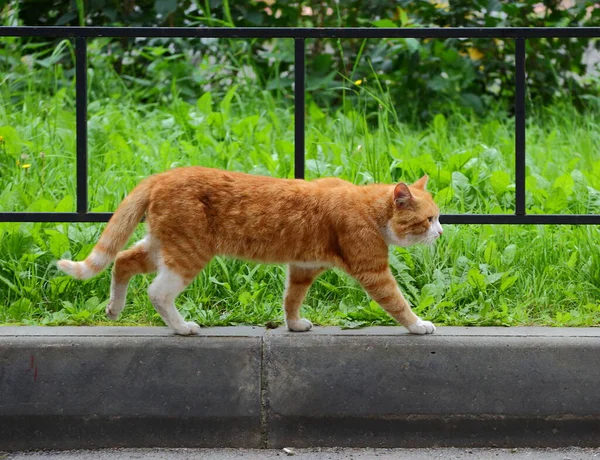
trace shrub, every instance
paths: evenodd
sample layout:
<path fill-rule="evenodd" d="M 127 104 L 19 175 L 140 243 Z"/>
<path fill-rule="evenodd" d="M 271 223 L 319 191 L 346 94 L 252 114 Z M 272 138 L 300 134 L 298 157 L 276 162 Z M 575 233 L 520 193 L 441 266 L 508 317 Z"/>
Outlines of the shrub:
<path fill-rule="evenodd" d="M 419 1 L 351 0 L 347 1 L 293 2 L 286 0 L 257 0 L 231 3 L 227 0 L 126 0 L 120 3 L 101 0 L 33 0 L 18 3 L 14 0 L 2 10 L 5 17 L 11 9 L 17 10 L 20 22 L 29 25 L 179 26 L 310 27 L 577 27 L 597 24 L 600 13 L 595 1 L 525 0 L 519 2 L 492 0 L 441 0 Z M 360 90 L 387 94 L 402 118 L 427 119 L 454 106 L 481 114 L 492 107 L 509 110 L 514 100 L 514 41 L 510 39 L 457 39 L 437 40 L 394 39 L 374 40 L 349 39 L 345 40 L 309 40 L 307 46 L 308 88 L 317 104 L 338 107 Z M 107 67 L 124 76 L 126 82 L 136 82 L 146 86 L 145 97 L 151 99 L 170 97 L 174 81 L 184 97 L 194 100 L 207 90 L 225 92 L 233 82 L 248 80 L 251 84 L 289 97 L 292 89 L 293 52 L 291 40 L 206 40 L 117 39 L 104 41 L 97 47 L 93 65 Z M 588 48 L 598 48 L 598 40 L 572 39 L 529 39 L 527 45 L 528 96 L 532 103 L 546 105 L 568 98 L 581 110 L 589 103 L 597 103 L 598 79 L 589 72 L 583 58 Z M 359 79 L 361 87 L 351 83 Z M 374 99 L 372 109 L 380 102 Z"/>

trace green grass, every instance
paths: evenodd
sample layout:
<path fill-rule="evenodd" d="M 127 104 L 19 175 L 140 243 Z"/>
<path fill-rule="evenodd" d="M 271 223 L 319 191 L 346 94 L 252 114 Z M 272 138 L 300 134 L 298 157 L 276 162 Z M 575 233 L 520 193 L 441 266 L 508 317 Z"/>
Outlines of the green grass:
<path fill-rule="evenodd" d="M 399 284 L 417 313 L 439 325 L 597 325 L 600 319 L 600 229 L 596 226 L 446 226 L 444 236 L 436 246 L 390 250 L 390 262 Z M 286 102 L 254 88 L 232 87 L 226 95 L 205 94 L 192 104 L 179 98 L 177 91 L 160 103 L 141 102 L 136 91 L 106 77 L 91 80 L 89 115 L 89 198 L 91 211 L 111 211 L 142 177 L 177 166 L 200 165 L 282 177 L 293 177 L 293 108 Z M 439 115 L 427 126 L 410 126 L 399 123 L 392 103 L 375 87 L 357 88 L 359 102 L 340 112 L 308 104 L 306 177 L 338 176 L 358 183 L 412 181 L 424 173 L 430 174 L 430 187 L 444 213 L 511 213 L 514 205 L 513 120 L 499 114 L 477 119 L 458 113 L 448 118 Z M 42 79 L 24 76 L 0 87 L 0 205 L 2 211 L 75 211 L 75 114 L 73 85 L 55 68 Z M 72 280 L 58 272 L 53 261 L 61 257 L 84 259 L 105 225 L 93 224 L 29 224 L 1 223 L 0 228 L 0 323 L 59 325 L 108 323 L 103 314 L 110 285 L 110 270 L 87 282 Z M 579 115 L 567 105 L 541 111 L 528 119 L 527 144 L 527 200 L 530 213 L 600 213 L 600 114 Z M 184 316 L 206 326 L 241 324 L 281 324 L 284 268 L 216 258 L 176 301 Z M 315 323 L 357 326 L 394 323 L 351 279 L 339 271 L 329 271 L 315 282 L 303 307 L 304 315 Z M 118 324 L 162 324 L 145 294 L 151 277 L 138 277 L 131 283 L 127 307 Z M 361 101 L 380 97 L 380 111 L 368 113 Z"/>

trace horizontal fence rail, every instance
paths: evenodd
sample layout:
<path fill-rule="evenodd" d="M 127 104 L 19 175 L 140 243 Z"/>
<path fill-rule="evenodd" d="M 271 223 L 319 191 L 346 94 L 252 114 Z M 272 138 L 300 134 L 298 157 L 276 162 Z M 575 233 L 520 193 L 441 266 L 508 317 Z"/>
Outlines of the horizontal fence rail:
<path fill-rule="evenodd" d="M 263 28 L 216 28 L 206 27 L 198 28 L 170 27 L 84 27 L 32 26 L 8 27 L 0 27 L 0 36 L 45 37 L 70 38 L 81 37 L 86 38 L 109 37 L 113 38 L 128 37 L 148 38 L 152 37 L 179 38 L 300 38 L 306 39 L 317 38 L 479 38 L 591 38 L 600 37 L 600 27 L 560 28 L 547 27 L 533 28 L 386 28 L 282 28 L 275 27 Z"/>
<path fill-rule="evenodd" d="M 526 214 L 526 123 L 526 40 L 540 38 L 600 38 L 600 27 L 568 28 L 209 28 L 121 27 L 0 27 L 0 37 L 31 37 L 70 38 L 75 40 L 76 72 L 76 137 L 77 211 L 70 213 L 26 212 L 0 212 L 0 222 L 107 222 L 113 213 L 89 213 L 88 206 L 87 98 L 87 39 L 102 37 L 123 38 L 217 38 L 240 39 L 271 38 L 294 39 L 295 47 L 294 85 L 295 127 L 294 176 L 298 179 L 304 179 L 305 169 L 305 39 L 384 38 L 448 39 L 453 38 L 498 38 L 515 39 L 515 214 L 446 214 L 439 217 L 443 224 L 600 224 L 600 214 Z"/>

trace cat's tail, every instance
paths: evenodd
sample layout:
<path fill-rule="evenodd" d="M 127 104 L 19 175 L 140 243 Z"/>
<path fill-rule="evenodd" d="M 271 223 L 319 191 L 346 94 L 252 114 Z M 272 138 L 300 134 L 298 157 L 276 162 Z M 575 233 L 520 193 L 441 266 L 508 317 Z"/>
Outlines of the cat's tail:
<path fill-rule="evenodd" d="M 137 186 L 122 202 L 114 213 L 96 245 L 88 257 L 82 263 L 64 259 L 57 262 L 60 270 L 78 279 L 88 279 L 100 273 L 113 261 L 118 253 L 128 241 L 144 214 L 149 204 L 149 181 L 147 180 Z"/>

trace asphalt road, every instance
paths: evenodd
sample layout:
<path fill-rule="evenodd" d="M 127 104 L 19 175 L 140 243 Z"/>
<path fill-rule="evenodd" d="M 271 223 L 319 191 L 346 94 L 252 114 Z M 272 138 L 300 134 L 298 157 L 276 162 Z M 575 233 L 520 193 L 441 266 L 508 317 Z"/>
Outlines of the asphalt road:
<path fill-rule="evenodd" d="M 600 459 L 600 448 L 591 449 L 575 448 L 553 449 L 476 449 L 454 448 L 412 449 L 364 449 L 326 448 L 321 449 L 293 449 L 288 453 L 282 450 L 215 449 L 107 449 L 95 451 L 66 451 L 28 452 L 4 454 L 0 453 L 0 460 L 47 460 L 51 459 L 80 460 L 196 460 L 239 460 L 282 459 L 288 457 L 294 457 L 304 460 L 339 460 L 343 459 L 354 460 L 430 460 L 434 459 L 455 460 L 523 460 L 527 459 L 562 460 L 577 460 Z"/>

